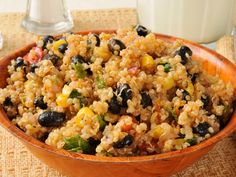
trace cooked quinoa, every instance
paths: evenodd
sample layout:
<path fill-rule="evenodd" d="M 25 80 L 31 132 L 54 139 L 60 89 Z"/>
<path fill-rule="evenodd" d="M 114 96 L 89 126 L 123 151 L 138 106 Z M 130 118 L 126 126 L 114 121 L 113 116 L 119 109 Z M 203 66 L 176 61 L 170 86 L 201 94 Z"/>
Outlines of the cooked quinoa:
<path fill-rule="evenodd" d="M 231 83 L 225 83 L 216 76 L 210 76 L 201 69 L 201 65 L 192 60 L 192 50 L 178 41 L 174 43 L 168 43 L 159 39 L 144 27 L 138 25 L 134 28 L 122 29 L 112 34 L 105 33 L 82 35 L 71 33 L 64 34 L 61 38 L 55 39 L 51 36 L 39 37 L 36 47 L 32 48 L 28 54 L 12 61 L 8 68 L 9 76 L 6 87 L 0 90 L 0 101 L 8 115 L 9 119 L 27 134 L 34 137 L 47 144 L 58 148 L 76 152 L 104 156 L 135 156 L 155 154 L 182 149 L 197 144 L 214 135 L 224 127 L 233 111 L 233 101 L 234 91 Z"/>

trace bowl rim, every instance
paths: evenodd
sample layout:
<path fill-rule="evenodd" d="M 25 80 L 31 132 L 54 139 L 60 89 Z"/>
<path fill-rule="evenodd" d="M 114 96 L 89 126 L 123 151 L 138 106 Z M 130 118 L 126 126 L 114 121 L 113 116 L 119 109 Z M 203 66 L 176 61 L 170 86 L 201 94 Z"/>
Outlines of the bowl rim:
<path fill-rule="evenodd" d="M 199 144 L 185 148 L 185 149 L 168 152 L 152 155 L 143 156 L 121 157 L 111 157 L 90 155 L 79 153 L 70 152 L 66 150 L 62 149 L 58 149 L 40 141 L 28 135 L 24 132 L 15 126 L 8 118 L 2 106 L 0 106 L 0 125 L 10 132 L 12 134 L 22 141 L 24 144 L 29 145 L 55 155 L 76 160 L 81 160 L 95 162 L 118 163 L 128 163 L 147 162 L 157 160 L 168 160 L 169 158 L 173 158 L 181 156 L 186 156 L 191 153 L 195 153 L 202 149 L 208 148 L 224 138 L 232 133 L 236 130 L 236 109 L 234 112 L 230 120 L 226 126 L 219 132 L 215 135 Z M 196 47 L 201 50 L 206 52 L 218 60 L 223 64 L 227 65 L 230 69 L 234 70 L 236 75 L 236 66 L 234 65 L 227 59 L 221 55 L 210 49 L 191 41 L 158 33 L 154 33 L 156 37 L 166 41 L 172 42 L 178 40 L 189 46 Z M 11 60 L 17 56 L 21 56 L 23 50 L 26 54 L 32 47 L 36 45 L 35 43 L 31 43 L 22 48 L 19 49 L 0 59 L 0 64 L 7 61 Z M 91 30 L 78 32 L 75 34 L 87 35 L 85 34 L 94 33 L 98 34 L 103 32 L 106 33 L 115 33 L 117 30 Z M 62 36 L 59 35 L 55 37 Z"/>

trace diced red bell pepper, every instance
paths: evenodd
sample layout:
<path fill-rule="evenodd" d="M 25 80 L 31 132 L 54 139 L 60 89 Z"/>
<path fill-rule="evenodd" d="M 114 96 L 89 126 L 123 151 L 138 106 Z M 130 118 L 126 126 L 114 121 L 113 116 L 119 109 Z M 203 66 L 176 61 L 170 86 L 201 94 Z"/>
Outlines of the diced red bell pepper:
<path fill-rule="evenodd" d="M 132 124 L 128 124 L 128 125 L 125 124 L 124 126 L 123 124 L 122 131 L 127 132 L 131 130 L 132 128 Z"/>
<path fill-rule="evenodd" d="M 33 47 L 29 52 L 29 53 L 24 56 L 23 59 L 27 61 L 32 64 L 36 63 L 40 61 L 41 61 L 44 56 L 44 52 L 43 52 L 42 48 L 38 47 Z"/>

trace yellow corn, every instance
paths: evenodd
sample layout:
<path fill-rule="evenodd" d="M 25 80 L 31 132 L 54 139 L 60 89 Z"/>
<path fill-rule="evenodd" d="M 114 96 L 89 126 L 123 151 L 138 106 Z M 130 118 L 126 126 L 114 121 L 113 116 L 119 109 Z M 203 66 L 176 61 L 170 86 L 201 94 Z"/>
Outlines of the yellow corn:
<path fill-rule="evenodd" d="M 62 39 L 60 40 L 59 40 L 53 43 L 52 50 L 54 53 L 55 54 L 59 57 L 62 58 L 63 56 L 64 55 L 60 52 L 59 52 L 58 48 L 63 44 L 64 44 L 68 43 L 63 39 Z"/>
<path fill-rule="evenodd" d="M 103 58 L 104 63 L 105 62 L 108 61 L 112 54 L 111 53 L 107 47 L 100 46 L 102 47 L 95 47 L 94 50 L 94 56 L 98 58 Z"/>
<path fill-rule="evenodd" d="M 187 85 L 186 91 L 191 95 L 193 95 L 194 89 L 194 87 L 192 83 L 190 82 L 188 82 L 188 87 Z"/>
<path fill-rule="evenodd" d="M 72 90 L 72 88 L 67 85 L 64 85 L 63 89 L 62 90 L 62 94 L 68 96 L 69 96 Z"/>
<path fill-rule="evenodd" d="M 167 90 L 168 90 L 174 87 L 175 86 L 175 82 L 173 78 L 171 77 L 168 77 L 164 78 L 158 78 L 158 82 L 162 84 L 164 89 Z"/>
<path fill-rule="evenodd" d="M 147 54 L 141 57 L 141 68 L 145 70 L 150 70 L 151 72 L 154 68 L 155 70 L 155 67 L 156 65 L 154 60 L 153 57 Z"/>
<path fill-rule="evenodd" d="M 63 94 L 61 94 L 57 97 L 56 101 L 57 105 L 63 107 L 64 108 L 68 107 L 68 103 L 67 102 L 68 96 Z"/>
<path fill-rule="evenodd" d="M 84 107 L 80 109 L 76 116 L 76 122 L 78 126 L 82 127 L 84 126 L 83 123 L 83 119 L 84 119 L 88 120 L 93 118 L 95 115 L 93 111 L 91 109 L 87 107 Z"/>
<path fill-rule="evenodd" d="M 184 142 L 185 144 L 185 140 L 183 139 L 176 139 L 175 142 L 176 146 L 179 146 L 183 144 Z"/>
<path fill-rule="evenodd" d="M 159 138 L 164 132 L 163 127 L 162 129 L 161 125 L 157 125 L 154 129 L 153 132 L 153 137 L 155 138 Z"/>

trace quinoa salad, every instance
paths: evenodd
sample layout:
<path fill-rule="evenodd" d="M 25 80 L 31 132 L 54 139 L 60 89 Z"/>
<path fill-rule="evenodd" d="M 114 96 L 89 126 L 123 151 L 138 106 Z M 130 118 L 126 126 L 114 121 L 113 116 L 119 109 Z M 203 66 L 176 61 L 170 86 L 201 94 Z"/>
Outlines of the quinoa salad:
<path fill-rule="evenodd" d="M 203 71 L 200 64 L 192 60 L 193 53 L 189 47 L 184 45 L 179 41 L 169 43 L 159 39 L 142 25 L 119 30 L 115 33 L 107 33 L 82 35 L 71 33 L 67 33 L 58 38 L 51 36 L 38 37 L 36 44 L 26 55 L 12 60 L 8 68 L 9 76 L 6 81 L 8 85 L 0 90 L 0 103 L 13 123 L 27 134 L 49 145 L 77 153 L 93 154 L 99 156 L 138 156 L 149 155 L 183 149 L 197 144 L 213 136 L 226 125 L 233 111 L 234 91 L 231 83 L 225 83 L 216 76 L 212 76 Z"/>

